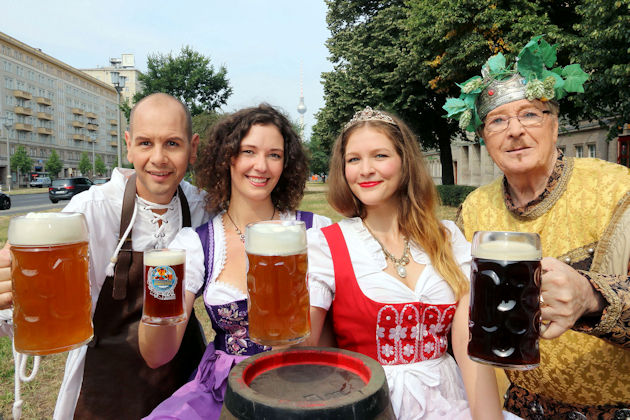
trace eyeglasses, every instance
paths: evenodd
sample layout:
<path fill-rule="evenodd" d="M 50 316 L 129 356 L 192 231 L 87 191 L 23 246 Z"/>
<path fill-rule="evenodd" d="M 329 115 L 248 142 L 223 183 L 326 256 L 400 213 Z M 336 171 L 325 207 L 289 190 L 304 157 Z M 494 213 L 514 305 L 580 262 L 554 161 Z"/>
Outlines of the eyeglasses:
<path fill-rule="evenodd" d="M 488 131 L 495 133 L 501 132 L 507 129 L 512 118 L 516 118 L 523 127 L 534 127 L 542 125 L 545 116 L 551 112 L 547 110 L 543 111 L 535 108 L 533 109 L 526 109 L 519 112 L 518 115 L 509 117 L 506 115 L 493 115 L 492 117 L 488 117 L 485 126 Z"/>

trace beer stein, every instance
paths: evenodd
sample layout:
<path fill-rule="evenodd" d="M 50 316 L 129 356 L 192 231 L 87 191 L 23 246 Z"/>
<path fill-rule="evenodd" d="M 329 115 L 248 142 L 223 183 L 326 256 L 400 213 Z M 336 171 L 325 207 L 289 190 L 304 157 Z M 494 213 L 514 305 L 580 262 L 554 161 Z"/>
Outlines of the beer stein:
<path fill-rule="evenodd" d="M 11 219 L 8 231 L 8 240 L 11 246 L 12 265 L 11 269 L 14 306 L 13 311 L 15 350 L 21 353 L 31 355 L 45 355 L 74 349 L 90 341 L 93 335 L 93 328 L 91 314 L 91 297 L 88 273 L 88 230 L 85 218 L 81 213 L 31 213 Z"/>
<path fill-rule="evenodd" d="M 184 249 L 155 249 L 143 252 L 144 294 L 142 322 L 151 325 L 174 325 L 185 321 L 187 317 L 185 309 L 184 283 L 186 255 Z"/>
<path fill-rule="evenodd" d="M 537 367 L 540 359 L 539 351 L 540 313 L 541 244 L 539 235 L 534 233 L 477 231 L 473 236 L 469 320 L 470 340 L 468 346 L 468 353 L 471 359 L 479 362 L 510 369 L 525 370 Z"/>
<path fill-rule="evenodd" d="M 306 275 L 308 267 L 305 224 L 301 221 L 288 221 L 272 220 L 250 224 L 246 227 L 245 246 L 248 259 L 248 272 L 247 276 L 249 333 L 251 340 L 261 345 L 276 346 L 296 344 L 310 336 L 310 306 Z"/>

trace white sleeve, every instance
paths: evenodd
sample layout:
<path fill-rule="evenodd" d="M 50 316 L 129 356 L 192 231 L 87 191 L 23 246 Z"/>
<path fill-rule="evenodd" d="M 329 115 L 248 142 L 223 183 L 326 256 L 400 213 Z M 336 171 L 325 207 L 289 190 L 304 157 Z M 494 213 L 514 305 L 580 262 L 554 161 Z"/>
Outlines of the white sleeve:
<path fill-rule="evenodd" d="M 12 309 L 7 309 L 3 310 L 0 310 L 0 337 L 7 336 L 12 337 L 13 335 L 12 313 Z"/>
<path fill-rule="evenodd" d="M 204 283 L 205 261 L 203 249 L 200 238 L 194 229 L 187 227 L 181 229 L 169 245 L 169 248 L 182 249 L 186 250 L 186 270 L 185 287 L 187 291 L 197 295 Z"/>
<path fill-rule="evenodd" d="M 312 229 L 320 229 L 327 226 L 331 225 L 332 223 L 331 219 L 325 216 L 314 214 L 313 217 Z"/>
<path fill-rule="evenodd" d="M 308 278 L 310 298 L 310 305 L 329 310 L 335 293 L 335 286 L 334 269 L 330 250 L 327 242 L 323 234 L 320 229 L 310 229 L 307 231 L 308 253 Z"/>
<path fill-rule="evenodd" d="M 461 231 L 453 221 L 444 220 L 443 223 L 451 233 L 451 239 L 454 257 L 460 268 L 468 280 L 470 279 L 471 261 L 472 261 L 471 252 L 471 244 L 466 239 Z"/>

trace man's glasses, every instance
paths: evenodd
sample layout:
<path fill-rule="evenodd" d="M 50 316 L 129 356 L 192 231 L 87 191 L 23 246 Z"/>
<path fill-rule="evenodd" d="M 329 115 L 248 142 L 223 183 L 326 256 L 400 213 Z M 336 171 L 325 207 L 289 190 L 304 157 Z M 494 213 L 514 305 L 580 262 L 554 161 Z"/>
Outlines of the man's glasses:
<path fill-rule="evenodd" d="M 542 125 L 546 114 L 551 112 L 547 110 L 543 111 L 535 108 L 533 109 L 526 109 L 519 112 L 518 115 L 509 117 L 506 115 L 494 115 L 486 119 L 485 128 L 490 132 L 496 133 L 505 131 L 508 128 L 511 118 L 517 118 L 521 125 L 525 127 L 534 127 Z"/>

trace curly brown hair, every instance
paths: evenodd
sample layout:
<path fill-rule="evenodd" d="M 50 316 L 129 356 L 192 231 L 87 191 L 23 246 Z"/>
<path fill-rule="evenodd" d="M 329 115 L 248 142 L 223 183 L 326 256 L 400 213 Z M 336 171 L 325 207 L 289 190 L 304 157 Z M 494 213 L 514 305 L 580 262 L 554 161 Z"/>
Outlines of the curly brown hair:
<path fill-rule="evenodd" d="M 284 140 L 284 166 L 281 176 L 271 194 L 272 203 L 280 211 L 295 210 L 302 199 L 308 174 L 308 161 L 298 135 L 287 118 L 281 113 L 269 104 L 263 103 L 258 106 L 242 109 L 221 119 L 211 130 L 204 148 L 200 152 L 195 165 L 195 181 L 197 186 L 207 191 L 206 204 L 207 210 L 212 213 L 227 209 L 231 195 L 231 180 L 230 169 L 233 158 L 238 156 L 241 141 L 249 132 L 253 125 L 273 125 L 278 128 Z"/>

